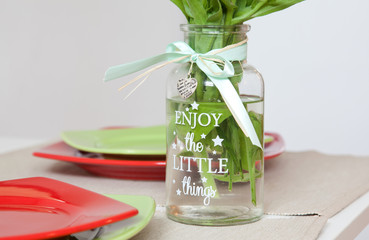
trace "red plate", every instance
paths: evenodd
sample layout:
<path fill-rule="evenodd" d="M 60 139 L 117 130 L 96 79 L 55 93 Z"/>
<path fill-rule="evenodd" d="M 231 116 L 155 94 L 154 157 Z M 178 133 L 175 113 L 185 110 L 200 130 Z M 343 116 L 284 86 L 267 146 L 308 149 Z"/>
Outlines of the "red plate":
<path fill-rule="evenodd" d="M 71 162 L 91 173 L 101 176 L 124 179 L 143 180 L 165 180 L 165 168 L 166 164 L 164 155 L 161 159 L 150 158 L 148 155 L 145 160 L 139 159 L 133 159 L 127 160 L 122 158 L 118 155 L 107 155 L 82 152 L 70 146 L 63 142 L 59 142 L 45 147 L 33 153 L 34 156 L 64 161 Z"/>
<path fill-rule="evenodd" d="M 71 162 L 91 173 L 101 176 L 124 179 L 143 180 L 165 180 L 165 156 L 161 157 L 149 156 L 140 156 L 135 159 L 131 156 L 117 155 L 107 155 L 82 152 L 70 146 L 63 142 L 59 142 L 45 147 L 33 153 L 34 156 L 64 161 Z M 264 158 L 265 160 L 273 158 L 281 154 L 284 150 L 284 142 L 281 136 L 275 133 L 266 133 L 265 134 L 274 137 L 273 141 L 265 145 L 264 154 Z"/>
<path fill-rule="evenodd" d="M 0 239 L 15 240 L 23 240 L 53 238 L 62 236 L 102 226 L 128 218 L 137 215 L 138 210 L 133 207 L 123 203 L 90 191 L 62 182 L 48 178 L 38 177 L 34 177 L 0 182 Z"/>
<path fill-rule="evenodd" d="M 267 132 L 266 131 L 265 135 L 274 137 L 273 138 L 273 141 L 269 143 L 265 144 L 264 151 L 264 160 L 266 160 L 274 158 L 278 156 L 284 152 L 285 150 L 285 144 L 283 139 L 280 134 Z"/>

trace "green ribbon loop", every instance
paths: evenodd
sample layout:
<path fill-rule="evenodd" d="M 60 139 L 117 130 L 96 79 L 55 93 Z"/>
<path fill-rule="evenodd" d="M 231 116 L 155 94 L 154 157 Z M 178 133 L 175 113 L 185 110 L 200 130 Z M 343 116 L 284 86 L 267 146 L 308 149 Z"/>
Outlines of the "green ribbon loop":
<path fill-rule="evenodd" d="M 149 67 L 162 62 L 166 62 L 163 66 L 172 62 L 179 63 L 193 62 L 204 72 L 217 88 L 222 96 L 224 101 L 238 124 L 246 136 L 248 136 L 253 144 L 254 145 L 263 148 L 259 140 L 250 118 L 237 92 L 229 79 L 230 77 L 234 76 L 234 69 L 231 61 L 241 61 L 246 59 L 246 53 L 247 49 L 246 40 L 240 43 L 228 46 L 222 49 L 215 49 L 203 54 L 197 53 L 187 44 L 179 40 L 168 45 L 166 49 L 166 53 L 136 61 L 116 66 L 110 67 L 105 73 L 104 82 L 122 77 Z M 222 70 L 218 65 L 220 61 L 224 66 Z"/>

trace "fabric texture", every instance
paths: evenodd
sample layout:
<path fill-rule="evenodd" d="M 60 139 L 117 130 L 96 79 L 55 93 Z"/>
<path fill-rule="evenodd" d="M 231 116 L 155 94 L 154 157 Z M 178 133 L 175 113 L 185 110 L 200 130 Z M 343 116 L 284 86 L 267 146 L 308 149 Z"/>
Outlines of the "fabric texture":
<path fill-rule="evenodd" d="M 165 211 L 165 183 L 161 181 L 137 181 L 98 177 L 83 170 L 74 164 L 55 160 L 33 157 L 32 153 L 42 146 L 34 147 L 0 155 L 0 180 L 4 180 L 40 176 L 47 177 L 62 181 L 102 194 L 118 194 L 147 195 L 153 197 L 157 204 L 157 209 L 154 217 L 147 227 L 132 239 L 138 240 L 145 239 L 202 239 L 210 236 L 212 240 L 223 239 L 316 239 L 328 219 L 337 213 L 363 194 L 369 191 L 369 157 L 339 156 L 326 155 L 316 152 L 287 152 L 276 158 L 265 161 L 265 182 L 264 191 L 265 215 L 261 220 L 251 224 L 223 227 L 210 227 L 186 225 L 172 221 L 166 218 Z"/>

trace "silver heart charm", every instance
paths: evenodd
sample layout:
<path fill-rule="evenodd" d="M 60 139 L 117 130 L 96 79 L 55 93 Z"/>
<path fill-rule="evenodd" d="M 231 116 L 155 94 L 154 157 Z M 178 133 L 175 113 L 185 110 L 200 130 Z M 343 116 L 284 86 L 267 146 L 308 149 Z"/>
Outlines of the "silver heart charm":
<path fill-rule="evenodd" d="M 185 99 L 189 98 L 196 90 L 198 84 L 196 79 L 194 78 L 181 78 L 183 79 L 179 79 L 177 83 L 177 89 L 180 96 Z"/>

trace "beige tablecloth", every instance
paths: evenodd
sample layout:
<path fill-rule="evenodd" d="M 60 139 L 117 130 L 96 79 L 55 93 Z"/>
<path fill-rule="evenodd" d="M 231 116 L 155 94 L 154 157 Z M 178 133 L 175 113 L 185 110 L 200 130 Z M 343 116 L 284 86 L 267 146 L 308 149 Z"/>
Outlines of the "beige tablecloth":
<path fill-rule="evenodd" d="M 38 176 L 48 177 L 62 181 L 103 194 L 121 194 L 144 195 L 152 196 L 157 204 L 157 212 L 147 227 L 132 239 L 138 240 L 145 239 L 205 239 L 209 237 L 213 240 L 222 239 L 316 239 L 328 219 L 369 190 L 369 157 L 339 156 L 332 156 L 314 152 L 285 153 L 278 157 L 265 162 L 265 217 L 257 222 L 250 224 L 226 227 L 204 227 L 187 225 L 174 222 L 166 218 L 164 206 L 165 198 L 165 182 L 135 181 L 98 177 L 90 174 L 71 163 L 33 157 L 32 152 L 41 146 L 39 146 L 0 155 L 0 180 L 6 180 Z"/>

